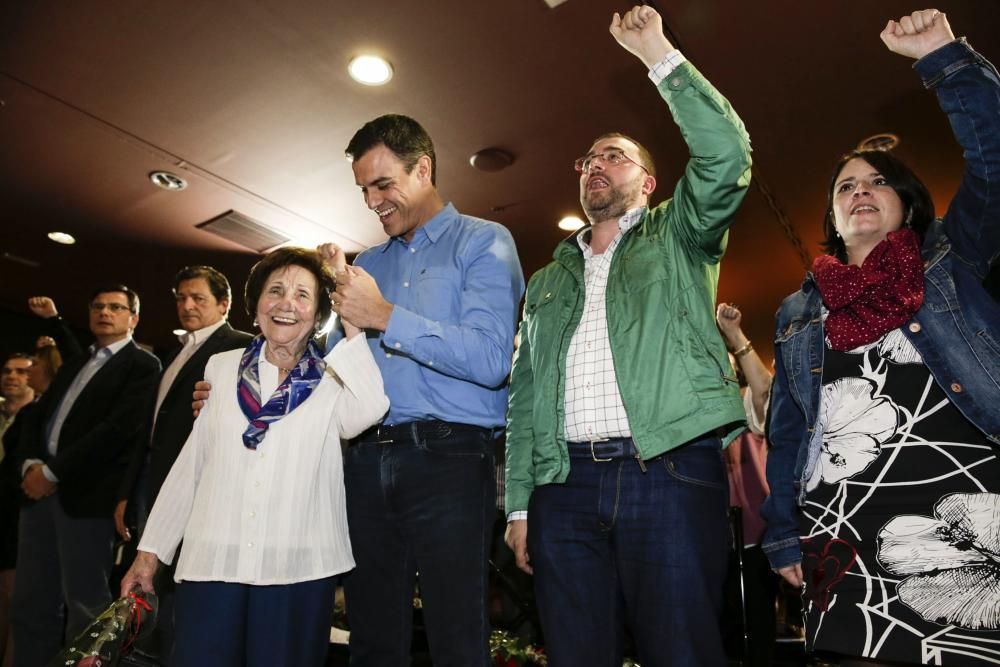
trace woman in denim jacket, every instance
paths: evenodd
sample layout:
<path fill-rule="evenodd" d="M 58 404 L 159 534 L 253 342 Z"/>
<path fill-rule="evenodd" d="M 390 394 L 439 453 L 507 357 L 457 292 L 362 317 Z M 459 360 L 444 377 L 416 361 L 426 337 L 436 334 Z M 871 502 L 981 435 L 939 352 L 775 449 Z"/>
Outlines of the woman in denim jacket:
<path fill-rule="evenodd" d="M 801 290 L 786 299 L 779 311 L 776 336 L 776 379 L 772 393 L 767 476 L 772 493 L 761 511 L 769 525 L 762 544 L 774 569 L 803 591 L 808 647 L 849 659 L 841 664 L 1000 664 L 1000 309 L 981 285 L 1000 253 L 1000 79 L 995 68 L 962 40 L 955 41 L 944 14 L 927 9 L 888 23 L 880 36 L 890 50 L 919 60 L 914 66 L 928 88 L 934 89 L 966 157 L 963 180 L 943 219 L 937 220 L 928 190 L 899 159 L 882 151 L 855 151 L 842 158 L 833 173 L 825 222 L 827 254 L 817 259 Z"/>

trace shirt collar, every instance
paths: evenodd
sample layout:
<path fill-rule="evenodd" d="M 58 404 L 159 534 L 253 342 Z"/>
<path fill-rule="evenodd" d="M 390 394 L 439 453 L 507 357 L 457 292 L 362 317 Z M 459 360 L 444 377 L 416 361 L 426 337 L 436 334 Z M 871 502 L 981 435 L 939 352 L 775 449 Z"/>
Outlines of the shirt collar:
<path fill-rule="evenodd" d="M 644 205 L 628 211 L 618 219 L 619 232 L 623 233 L 628 231 L 638 223 L 647 209 Z M 576 239 L 578 244 L 583 251 L 589 249 L 589 242 L 591 227 L 589 226 L 584 228 L 577 234 Z"/>
<path fill-rule="evenodd" d="M 408 245 L 417 241 L 421 236 L 425 236 L 430 243 L 435 243 L 444 233 L 457 217 L 458 213 L 453 204 L 449 202 L 436 214 L 429 220 L 418 228 L 415 233 L 412 241 L 408 242 L 401 237 L 394 237 L 384 244 L 381 249 L 383 253 L 396 241 L 404 245 Z"/>
<path fill-rule="evenodd" d="M 124 338 L 116 342 L 104 347 L 98 347 L 96 343 L 91 345 L 89 348 L 90 353 L 92 357 L 99 356 L 104 356 L 109 357 L 116 354 L 132 341 L 132 336 L 129 335 Z"/>
<path fill-rule="evenodd" d="M 226 319 L 221 319 L 213 324 L 191 332 L 186 332 L 182 335 L 178 335 L 178 339 L 182 345 L 188 344 L 188 339 L 193 339 L 193 345 L 200 345 L 226 323 Z"/>

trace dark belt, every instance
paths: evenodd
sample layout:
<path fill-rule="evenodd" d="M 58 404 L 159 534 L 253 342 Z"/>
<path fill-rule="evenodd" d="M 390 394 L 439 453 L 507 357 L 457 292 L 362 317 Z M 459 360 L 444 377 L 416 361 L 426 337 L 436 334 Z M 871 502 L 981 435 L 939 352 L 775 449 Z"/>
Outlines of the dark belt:
<path fill-rule="evenodd" d="M 635 446 L 632 438 L 613 438 L 604 440 L 593 441 L 567 442 L 567 447 L 570 458 L 584 458 L 596 461 L 607 461 L 626 458 L 636 458 L 638 451 Z"/>
<path fill-rule="evenodd" d="M 351 442 L 354 444 L 366 443 L 383 444 L 390 444 L 396 442 L 413 442 L 415 437 L 419 439 L 437 439 L 447 437 L 451 435 L 488 433 L 492 436 L 500 430 L 465 424 L 448 422 L 437 420 L 429 420 L 400 423 L 392 425 L 378 424 L 368 429 Z"/>

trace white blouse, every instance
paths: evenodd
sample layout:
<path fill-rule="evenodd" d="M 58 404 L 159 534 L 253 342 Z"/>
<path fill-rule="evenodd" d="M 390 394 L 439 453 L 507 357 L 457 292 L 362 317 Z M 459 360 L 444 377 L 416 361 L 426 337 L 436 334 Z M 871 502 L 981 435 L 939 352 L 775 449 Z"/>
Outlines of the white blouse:
<path fill-rule="evenodd" d="M 248 424 L 236 397 L 239 363 L 244 351 L 234 350 L 211 356 L 204 375 L 214 389 L 158 496 L 138 548 L 152 553 L 169 565 L 182 539 L 184 544 L 175 574 L 175 580 L 232 582 L 263 585 L 282 584 L 319 579 L 346 571 L 355 566 L 348 535 L 340 439 L 356 436 L 384 416 L 389 406 L 380 374 L 363 334 L 339 342 L 326 357 L 326 374 L 310 396 L 292 412 L 271 425 L 256 451 L 245 447 L 241 437 Z"/>

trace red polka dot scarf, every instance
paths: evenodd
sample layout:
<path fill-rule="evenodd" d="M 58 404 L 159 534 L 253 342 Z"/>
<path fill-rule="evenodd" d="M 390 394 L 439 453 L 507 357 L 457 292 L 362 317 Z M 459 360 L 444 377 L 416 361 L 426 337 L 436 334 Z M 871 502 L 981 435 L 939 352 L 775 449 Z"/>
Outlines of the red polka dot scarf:
<path fill-rule="evenodd" d="M 847 351 L 875 341 L 886 333 L 899 327 L 908 321 L 922 305 L 924 294 L 923 266 L 920 254 L 919 236 L 909 228 L 903 228 L 888 234 L 886 239 L 873 248 L 861 266 L 845 265 L 833 256 L 823 255 L 814 260 L 813 273 L 824 303 L 829 312 L 826 322 L 826 333 L 833 349 Z"/>

